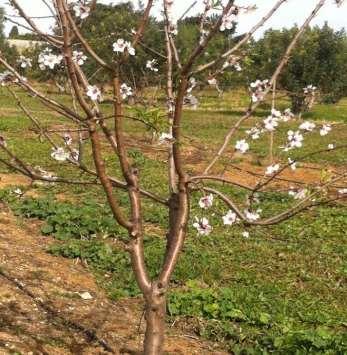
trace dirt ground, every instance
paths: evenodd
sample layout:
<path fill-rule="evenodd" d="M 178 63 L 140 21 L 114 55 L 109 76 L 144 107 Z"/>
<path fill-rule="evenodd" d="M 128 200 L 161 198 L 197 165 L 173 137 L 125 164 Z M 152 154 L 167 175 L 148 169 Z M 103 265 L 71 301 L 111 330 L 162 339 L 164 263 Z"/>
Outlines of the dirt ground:
<path fill-rule="evenodd" d="M 51 355 L 80 354 L 139 354 L 144 329 L 140 322 L 143 311 L 143 305 L 140 299 L 134 299 L 117 302 L 110 301 L 94 282 L 93 277 L 82 264 L 48 254 L 45 250 L 53 240 L 38 234 L 35 225 L 28 224 L 16 219 L 6 207 L 0 204 L 0 354 L 47 354 Z M 223 354 L 211 344 L 200 341 L 193 336 L 169 327 L 166 348 L 166 354 Z M 92 299 L 84 299 L 82 296 L 85 291 Z"/>

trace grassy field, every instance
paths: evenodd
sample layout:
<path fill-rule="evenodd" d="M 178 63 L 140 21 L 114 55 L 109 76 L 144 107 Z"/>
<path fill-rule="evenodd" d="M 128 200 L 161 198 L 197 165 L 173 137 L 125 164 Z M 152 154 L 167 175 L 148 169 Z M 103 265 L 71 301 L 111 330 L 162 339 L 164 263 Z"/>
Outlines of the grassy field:
<path fill-rule="evenodd" d="M 280 225 L 266 228 L 250 228 L 250 239 L 243 238 L 241 227 L 224 228 L 216 227 L 210 236 L 200 238 L 191 227 L 183 254 L 173 278 L 168 309 L 170 322 L 199 336 L 217 342 L 233 354 L 347 354 L 347 208 L 341 202 L 306 212 Z M 20 187 L 29 194 L 19 198 L 12 193 L 15 186 L 0 191 L 0 199 L 6 201 L 20 218 L 42 220 L 42 234 L 56 238 L 57 243 L 46 251 L 60 257 L 85 259 L 99 284 L 112 299 L 135 297 L 140 294 L 129 270 L 129 257 L 120 247 L 127 236 L 114 222 L 98 188 L 87 189 L 83 186 L 66 187 L 57 184 Z M 185 136 L 184 147 L 187 157 L 188 169 L 193 170 L 211 155 L 230 125 L 238 118 L 247 102 L 245 95 L 237 91 L 228 93 L 221 100 L 212 92 L 206 92 L 201 98 L 201 105 L 197 111 L 185 110 L 183 126 Z M 79 172 L 50 158 L 50 147 L 45 141 L 40 142 L 32 130 L 32 125 L 15 106 L 5 88 L 0 88 L 0 134 L 5 135 L 8 143 L 24 160 L 52 171 L 59 171 L 60 176 L 79 177 Z M 142 186 L 161 194 L 167 194 L 165 165 L 161 148 L 151 149 L 144 148 L 150 136 L 136 123 L 130 121 L 127 125 L 131 157 L 140 170 Z M 347 98 L 334 106 L 319 105 L 303 116 L 320 123 L 328 120 L 334 126 L 331 135 L 322 138 L 315 132 L 298 155 L 302 155 L 333 143 L 347 142 Z M 164 237 L 168 217 L 166 211 L 146 200 L 143 212 L 146 224 L 146 256 L 149 269 L 154 276 L 164 249 Z M 318 165 L 323 172 L 333 168 L 338 169 L 347 165 L 347 149 L 312 157 L 304 163 Z M 262 193 L 262 207 L 267 215 L 285 208 L 292 202 L 287 194 L 269 191 Z M 46 127 L 60 127 L 67 123 L 60 117 L 53 115 L 31 98 L 21 96 L 32 112 L 40 118 Z M 257 169 L 264 169 L 268 158 L 268 136 L 252 145 L 252 154 L 247 155 L 247 164 Z M 256 121 L 268 114 L 269 106 L 264 104 L 234 139 L 241 137 Z M 245 193 L 235 188 L 222 188 L 238 201 L 244 201 Z M 276 143 L 276 147 L 284 139 L 287 129 L 297 127 L 297 122 L 281 127 Z M 110 152 L 105 158 L 116 176 L 118 170 Z M 200 215 L 196 195 L 192 204 L 192 216 Z M 214 219 L 219 219 L 224 209 L 217 201 Z M 118 192 L 123 208 L 127 209 L 127 199 L 124 193 Z M 289 157 L 276 149 L 275 156 L 284 161 Z M 289 104 L 284 100 L 279 103 L 279 108 L 284 109 Z M 11 172 L 0 164 L 0 173 Z M 226 161 L 221 161 L 216 170 L 224 168 Z M 59 100 L 68 103 L 68 97 L 58 96 Z M 103 109 L 112 110 L 106 102 Z"/>

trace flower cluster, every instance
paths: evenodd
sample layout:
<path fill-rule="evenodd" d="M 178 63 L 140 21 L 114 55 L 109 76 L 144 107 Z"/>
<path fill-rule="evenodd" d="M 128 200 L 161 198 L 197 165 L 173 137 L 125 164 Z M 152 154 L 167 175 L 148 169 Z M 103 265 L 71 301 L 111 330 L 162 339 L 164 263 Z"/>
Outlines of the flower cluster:
<path fill-rule="evenodd" d="M 223 71 L 228 68 L 231 68 L 238 72 L 241 72 L 242 70 L 242 68 L 239 62 L 240 62 L 241 58 L 239 56 L 231 55 L 230 55 L 227 60 L 223 63 L 222 69 Z"/>
<path fill-rule="evenodd" d="M 11 83 L 16 81 L 16 79 L 13 74 L 13 73 L 9 71 L 4 71 L 6 72 L 0 73 L 0 82 L 1 86 L 5 86 L 7 83 Z"/>
<path fill-rule="evenodd" d="M 321 136 L 325 136 L 329 134 L 329 133 L 332 129 L 331 125 L 329 124 L 324 124 L 320 130 L 320 134 Z"/>
<path fill-rule="evenodd" d="M 280 170 L 280 164 L 276 163 L 278 164 L 275 164 L 268 166 L 265 172 L 265 174 L 266 176 L 270 176 L 274 174 Z"/>
<path fill-rule="evenodd" d="M 102 98 L 100 89 L 96 86 L 89 85 L 87 88 L 87 96 L 93 101 L 100 101 Z"/>
<path fill-rule="evenodd" d="M 125 83 L 124 82 L 121 86 L 120 91 L 122 99 L 124 100 L 131 96 L 133 96 L 133 92 L 131 87 L 130 87 Z"/>
<path fill-rule="evenodd" d="M 222 217 L 223 221 L 223 224 L 229 226 L 235 224 L 239 220 L 236 214 L 236 213 L 231 210 L 230 210 Z"/>
<path fill-rule="evenodd" d="M 306 107 L 306 109 L 311 109 L 313 106 L 315 102 L 317 93 L 317 87 L 312 85 L 309 85 L 304 88 L 303 89 L 304 99 L 304 103 Z"/>
<path fill-rule="evenodd" d="M 306 188 L 298 190 L 293 188 L 291 188 L 288 193 L 288 194 L 296 200 L 301 200 L 305 199 L 308 195 L 309 191 Z"/>
<path fill-rule="evenodd" d="M 158 72 L 158 68 L 156 68 L 157 62 L 157 60 L 155 59 L 151 59 L 153 60 L 148 60 L 146 64 L 146 68 L 150 70 L 150 71 L 157 72 Z"/>
<path fill-rule="evenodd" d="M 62 162 L 68 160 L 70 156 L 70 153 L 65 151 L 64 148 L 60 147 L 56 147 L 58 148 L 52 148 L 52 150 L 51 157 L 56 160 Z"/>
<path fill-rule="evenodd" d="M 209 77 L 207 80 L 208 84 L 212 86 L 216 86 L 218 83 L 216 78 L 214 77 Z"/>
<path fill-rule="evenodd" d="M 228 13 L 223 16 L 222 21 L 220 28 L 220 31 L 224 32 L 226 30 L 233 30 L 237 22 L 237 18 L 239 13 L 239 7 L 235 6 L 232 6 L 229 11 Z"/>
<path fill-rule="evenodd" d="M 288 144 L 284 147 L 284 151 L 287 151 L 291 149 L 297 148 L 301 148 L 303 146 L 304 136 L 304 132 L 309 133 L 314 131 L 316 127 L 316 124 L 312 122 L 308 121 L 304 121 L 299 127 L 299 130 L 296 131 L 290 130 L 287 133 Z M 325 136 L 329 134 L 332 129 L 332 128 L 330 124 L 322 124 L 324 125 L 320 128 L 319 132 L 321 136 Z"/>
<path fill-rule="evenodd" d="M 260 209 L 259 209 L 255 211 L 246 210 L 244 211 L 245 217 L 249 222 L 255 222 L 261 218 L 260 213 L 261 215 L 262 210 Z"/>
<path fill-rule="evenodd" d="M 315 93 L 317 91 L 317 87 L 312 85 L 309 85 L 303 88 L 304 95 L 311 95 Z"/>
<path fill-rule="evenodd" d="M 249 149 L 250 148 L 248 143 L 247 143 L 245 139 L 241 139 L 243 140 L 238 140 L 236 143 L 235 148 L 236 150 L 243 154 L 247 152 Z"/>
<path fill-rule="evenodd" d="M 288 143 L 284 150 L 287 151 L 291 149 L 297 148 L 301 148 L 303 146 L 303 142 L 304 138 L 301 132 L 299 131 L 295 131 L 289 130 L 287 133 L 287 137 Z"/>
<path fill-rule="evenodd" d="M 279 121 L 281 118 L 282 117 L 281 112 L 275 109 L 272 109 L 271 111 L 271 115 L 270 115 L 263 121 L 264 123 L 265 130 L 270 131 L 274 131 L 279 124 Z"/>
<path fill-rule="evenodd" d="M 278 127 L 280 122 L 287 122 L 294 118 L 294 115 L 289 108 L 282 113 L 279 111 L 275 109 L 271 109 L 271 114 L 264 119 L 263 122 L 263 127 L 253 127 L 250 129 L 246 131 L 247 135 L 251 137 L 252 140 L 256 140 L 260 138 L 261 134 L 268 131 L 268 132 L 272 132 L 273 131 Z"/>
<path fill-rule="evenodd" d="M 85 62 L 87 59 L 87 57 L 83 52 L 75 50 L 73 53 L 72 59 L 74 62 L 80 66 L 82 66 Z"/>
<path fill-rule="evenodd" d="M 245 14 L 250 12 L 256 9 L 256 6 L 237 6 L 233 5 L 235 6 L 231 6 L 230 11 L 229 9 L 228 13 L 223 16 L 222 21 L 220 28 L 220 31 L 224 32 L 226 30 L 233 30 L 235 27 L 238 21 L 238 16 L 242 14 L 241 13 Z"/>
<path fill-rule="evenodd" d="M 20 66 L 20 67 L 24 69 L 32 67 L 32 61 L 31 59 L 26 57 L 22 55 L 20 55 L 20 56 L 17 61 L 17 62 Z"/>
<path fill-rule="evenodd" d="M 211 207 L 212 207 L 214 198 L 212 194 L 202 197 L 199 201 L 199 204 L 200 208 L 207 209 Z"/>
<path fill-rule="evenodd" d="M 39 55 L 38 60 L 39 66 L 41 70 L 46 70 L 44 69 L 48 68 L 52 70 L 57 66 L 61 64 L 63 60 L 63 56 L 59 54 L 54 54 L 50 48 L 46 48 L 46 49 L 42 51 Z"/>
<path fill-rule="evenodd" d="M 169 143 L 173 141 L 173 137 L 171 133 L 164 133 L 166 132 L 162 133 L 161 134 L 159 137 L 159 144 L 164 144 Z"/>
<path fill-rule="evenodd" d="M 200 219 L 196 217 L 195 218 L 195 223 L 193 223 L 193 227 L 196 228 L 197 231 L 200 235 L 207 236 L 211 233 L 213 229 L 211 225 L 210 224 L 208 219 L 204 217 Z"/>
<path fill-rule="evenodd" d="M 44 179 L 51 180 L 51 183 L 59 178 L 51 172 L 49 172 L 45 170 L 41 167 L 39 166 L 35 166 L 34 169 L 35 173 L 37 173 L 39 175 Z"/>
<path fill-rule="evenodd" d="M 204 236 L 208 236 L 212 232 L 213 228 L 210 223 L 206 217 L 199 218 L 195 216 L 195 221 L 192 226 L 197 230 L 198 234 Z M 228 210 L 226 214 L 222 218 L 223 224 L 226 226 L 231 226 L 235 224 L 240 222 L 240 219 L 236 212 L 232 210 Z M 245 209 L 244 212 L 244 217 L 248 222 L 253 223 L 257 221 L 261 218 L 261 214 L 262 210 L 260 209 L 255 210 Z M 209 209 L 213 207 L 214 198 L 212 194 L 210 194 L 200 198 L 199 203 L 198 202 L 200 208 L 205 210 Z M 248 238 L 250 233 L 245 232 L 241 235 Z"/>
<path fill-rule="evenodd" d="M 120 38 L 114 43 L 113 44 L 113 51 L 117 53 L 123 53 L 126 51 L 129 55 L 134 56 L 136 52 L 132 45 L 129 41 L 125 41 L 124 39 Z"/>
<path fill-rule="evenodd" d="M 79 158 L 79 151 L 76 149 L 69 149 L 69 151 L 66 151 L 64 148 L 60 147 L 55 147 L 57 148 L 52 148 L 51 157 L 56 160 L 60 162 L 64 162 L 68 160 L 72 160 L 73 162 L 77 162 Z M 66 142 L 65 143 L 67 146 Z"/>
<path fill-rule="evenodd" d="M 308 121 L 304 121 L 299 127 L 300 130 L 303 130 L 308 132 L 312 132 L 315 128 L 316 127 L 315 123 Z"/>
<path fill-rule="evenodd" d="M 82 19 L 82 20 L 87 18 L 90 14 L 91 8 L 87 5 L 86 5 L 84 1 L 80 0 L 77 1 L 79 2 L 73 3 L 73 7 L 72 7 L 76 17 Z"/>
<path fill-rule="evenodd" d="M 255 103 L 263 100 L 264 98 L 264 94 L 265 90 L 269 87 L 269 80 L 265 79 L 266 80 L 256 80 L 256 81 L 251 83 L 250 86 L 250 91 L 252 95 L 251 98 L 252 98 L 252 102 Z"/>

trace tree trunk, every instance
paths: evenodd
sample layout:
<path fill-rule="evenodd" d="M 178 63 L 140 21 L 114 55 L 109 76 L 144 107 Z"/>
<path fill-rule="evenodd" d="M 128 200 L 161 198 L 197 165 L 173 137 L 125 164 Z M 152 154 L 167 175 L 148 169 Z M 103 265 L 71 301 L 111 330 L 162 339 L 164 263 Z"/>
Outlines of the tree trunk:
<path fill-rule="evenodd" d="M 165 331 L 166 304 L 166 295 L 163 291 L 159 292 L 158 288 L 154 288 L 150 296 L 146 302 L 146 311 L 145 315 L 146 321 L 146 330 L 144 342 L 144 355 L 159 355 L 163 354 L 163 350 Z"/>

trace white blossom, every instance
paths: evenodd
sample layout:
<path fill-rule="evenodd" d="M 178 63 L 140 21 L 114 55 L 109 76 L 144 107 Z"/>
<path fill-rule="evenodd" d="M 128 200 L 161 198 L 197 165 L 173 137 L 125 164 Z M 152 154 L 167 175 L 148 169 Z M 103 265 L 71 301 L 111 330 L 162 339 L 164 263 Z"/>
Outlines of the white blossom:
<path fill-rule="evenodd" d="M 64 143 L 68 146 L 72 144 L 72 138 L 70 134 L 66 133 L 62 136 L 62 137 L 64 141 Z"/>
<path fill-rule="evenodd" d="M 240 140 L 236 142 L 235 149 L 239 151 L 243 154 L 247 152 L 249 149 L 249 144 L 245 141 L 247 140 L 243 139 L 241 140 Z"/>
<path fill-rule="evenodd" d="M 130 87 L 125 83 L 123 83 L 120 88 L 120 91 L 122 99 L 124 100 L 131 96 L 133 96 L 133 92 L 131 87 Z"/>
<path fill-rule="evenodd" d="M 271 111 L 271 115 L 270 115 L 263 121 L 264 123 L 265 129 L 269 131 L 274 131 L 279 124 L 279 120 L 283 117 L 282 116 L 281 112 L 275 109 L 272 109 Z"/>
<path fill-rule="evenodd" d="M 187 93 L 191 93 L 195 87 L 196 87 L 197 83 L 196 79 L 193 77 L 192 76 L 189 80 L 189 85 L 187 89 Z"/>
<path fill-rule="evenodd" d="M 61 64 L 63 59 L 63 56 L 52 53 L 52 50 L 48 48 L 47 47 L 44 51 L 39 54 L 38 60 L 39 66 L 41 70 L 45 70 L 47 67 L 52 70 L 57 66 Z"/>
<path fill-rule="evenodd" d="M 224 226 L 225 225 L 232 225 L 238 221 L 238 217 L 237 217 L 236 213 L 231 210 L 229 210 L 226 215 L 222 217 Z"/>
<path fill-rule="evenodd" d="M 167 143 L 173 140 L 173 137 L 171 133 L 161 133 L 160 137 L 159 138 L 159 143 L 162 144 Z"/>
<path fill-rule="evenodd" d="M 32 67 L 32 61 L 31 59 L 21 55 L 17 61 L 20 65 L 21 69 L 22 67 L 23 69 Z"/>
<path fill-rule="evenodd" d="M 329 133 L 332 129 L 330 124 L 324 124 L 322 128 L 320 130 L 320 134 L 321 136 L 325 136 L 329 134 Z"/>
<path fill-rule="evenodd" d="M 207 80 L 207 81 L 209 85 L 213 86 L 217 85 L 217 79 L 213 77 Z"/>
<path fill-rule="evenodd" d="M 237 6 L 232 6 L 229 11 L 228 13 L 223 16 L 222 21 L 220 28 L 220 31 L 231 30 L 233 29 L 237 21 L 237 16 L 239 12 L 239 10 Z"/>
<path fill-rule="evenodd" d="M 13 193 L 19 196 L 22 196 L 24 193 L 23 192 L 20 188 L 15 188 L 17 189 L 13 190 Z"/>
<path fill-rule="evenodd" d="M 246 133 L 250 136 L 252 140 L 256 140 L 260 138 L 260 134 L 262 133 L 262 130 L 256 127 L 252 127 L 251 129 L 246 131 Z"/>
<path fill-rule="evenodd" d="M 114 43 L 113 44 L 113 51 L 117 53 L 124 53 L 125 50 L 127 50 L 128 54 L 132 56 L 134 56 L 136 52 L 131 43 L 121 38 Z"/>
<path fill-rule="evenodd" d="M 10 83 L 15 81 L 15 78 L 12 72 L 8 71 L 4 71 L 6 72 L 0 73 L 0 82 L 1 86 L 6 86 L 7 83 Z"/>
<path fill-rule="evenodd" d="M 84 19 L 88 17 L 90 15 L 90 11 L 91 11 L 90 7 L 85 5 L 81 3 L 78 3 L 73 6 L 73 11 L 75 12 L 75 16 L 78 18 Z"/>
<path fill-rule="evenodd" d="M 146 64 L 146 68 L 154 72 L 158 72 L 158 68 L 154 67 L 157 65 L 157 60 L 155 59 L 151 59 L 153 60 L 148 60 Z"/>
<path fill-rule="evenodd" d="M 87 88 L 87 95 L 92 101 L 96 101 L 101 100 L 101 93 L 100 89 L 96 86 L 89 85 Z"/>
<path fill-rule="evenodd" d="M 296 148 L 300 148 L 302 147 L 304 138 L 302 134 L 298 131 L 295 132 L 291 130 L 287 132 L 287 133 L 289 144 L 289 149 Z"/>
<path fill-rule="evenodd" d="M 290 190 L 289 190 L 288 194 L 294 198 L 296 200 L 302 200 L 306 198 L 308 193 L 308 190 L 306 189 L 302 189 L 298 191 L 292 189 Z"/>
<path fill-rule="evenodd" d="M 248 231 L 244 231 L 242 234 L 243 237 L 247 239 L 250 237 L 250 233 Z"/>
<path fill-rule="evenodd" d="M 251 222 L 254 222 L 260 219 L 260 213 L 262 212 L 261 209 L 256 210 L 258 211 L 253 211 L 253 212 L 249 210 L 245 210 L 244 213 L 247 220 Z"/>
<path fill-rule="evenodd" d="M 73 53 L 72 60 L 80 66 L 82 66 L 85 62 L 87 59 L 87 57 L 83 52 L 75 50 Z"/>
<path fill-rule="evenodd" d="M 208 236 L 211 233 L 213 228 L 212 227 L 209 223 L 209 221 L 208 219 L 204 217 L 200 219 L 199 220 L 196 216 L 195 218 L 196 222 L 193 225 L 194 229 L 195 227 L 197 231 L 200 235 Z"/>
<path fill-rule="evenodd" d="M 296 162 L 290 158 L 288 158 L 288 164 L 289 164 L 291 169 L 294 171 L 297 169 L 297 162 Z"/>
<path fill-rule="evenodd" d="M 309 85 L 304 88 L 303 89 L 305 95 L 309 95 L 314 93 L 317 89 L 317 87 L 312 85 L 313 84 Z"/>
<path fill-rule="evenodd" d="M 52 148 L 52 150 L 51 157 L 56 160 L 59 161 L 65 161 L 70 158 L 70 154 L 63 149 L 65 148 L 58 147 L 56 148 Z"/>
<path fill-rule="evenodd" d="M 287 122 L 294 118 L 294 114 L 292 112 L 290 108 L 287 108 L 283 113 L 281 118 L 283 122 Z"/>
<path fill-rule="evenodd" d="M 279 124 L 278 122 L 278 118 L 277 118 L 273 116 L 269 116 L 262 122 L 264 122 L 264 126 L 266 130 L 270 131 L 274 131 Z"/>
<path fill-rule="evenodd" d="M 316 126 L 313 122 L 307 121 L 303 122 L 299 127 L 299 129 L 304 130 L 310 132 L 312 132 Z"/>
<path fill-rule="evenodd" d="M 41 166 L 36 166 L 34 169 L 41 175 L 43 179 L 52 180 L 56 180 L 57 178 L 52 172 L 48 172 L 40 167 Z"/>
<path fill-rule="evenodd" d="M 212 207 L 213 203 L 214 196 L 211 194 L 203 197 L 199 200 L 199 204 L 200 208 L 207 209 L 211 207 Z"/>
<path fill-rule="evenodd" d="M 250 86 L 250 87 L 252 102 L 255 103 L 264 99 L 264 93 L 267 88 L 268 88 L 269 84 L 269 80 L 265 79 L 266 80 L 256 80 L 256 81 L 251 83 Z"/>
<path fill-rule="evenodd" d="M 70 159 L 71 159 L 77 162 L 79 161 L 79 150 L 76 149 L 72 149 L 70 153 Z"/>
<path fill-rule="evenodd" d="M 280 164 L 275 164 L 268 166 L 266 170 L 265 175 L 270 176 L 279 171 L 280 167 Z"/>

